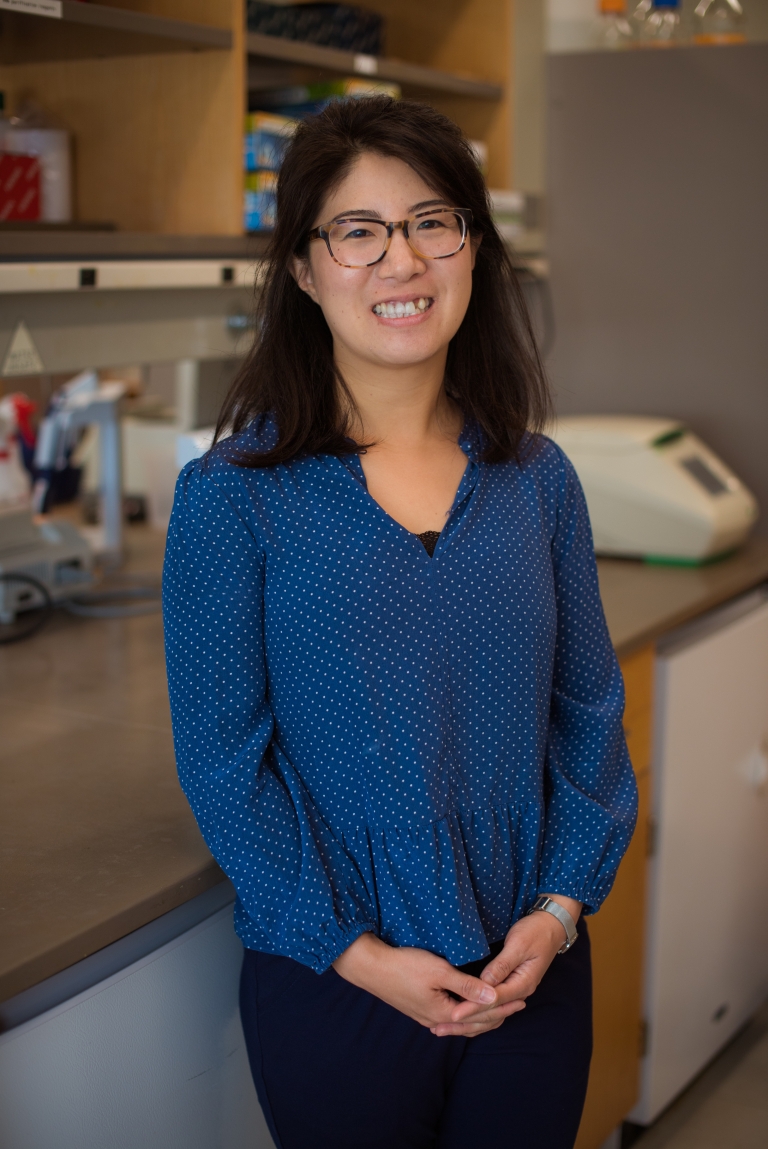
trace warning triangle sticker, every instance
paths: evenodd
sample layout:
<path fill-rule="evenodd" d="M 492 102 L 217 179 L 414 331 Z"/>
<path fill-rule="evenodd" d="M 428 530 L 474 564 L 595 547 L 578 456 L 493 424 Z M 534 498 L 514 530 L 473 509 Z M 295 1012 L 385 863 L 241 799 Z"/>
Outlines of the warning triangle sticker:
<path fill-rule="evenodd" d="M 19 320 L 14 331 L 0 374 L 5 377 L 41 374 L 44 369 L 43 364 L 30 333 L 24 321 Z"/>

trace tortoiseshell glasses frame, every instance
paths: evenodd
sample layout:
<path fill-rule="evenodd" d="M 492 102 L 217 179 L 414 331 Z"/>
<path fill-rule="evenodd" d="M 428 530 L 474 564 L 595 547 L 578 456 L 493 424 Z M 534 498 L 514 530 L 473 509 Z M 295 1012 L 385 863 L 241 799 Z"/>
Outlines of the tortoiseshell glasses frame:
<path fill-rule="evenodd" d="M 419 212 L 403 220 L 386 222 L 378 218 L 357 216 L 340 216 L 311 230 L 308 239 L 323 239 L 331 257 L 340 266 L 351 268 L 371 267 L 382 261 L 388 252 L 395 230 L 401 230 L 410 247 L 421 259 L 448 259 L 464 248 L 473 217 L 470 209 L 439 208 Z M 354 245 L 355 257 L 340 248 L 346 243 Z M 422 229 L 418 240 L 411 235 L 411 228 L 418 233 Z M 366 255 L 374 253 L 376 258 L 368 259 Z M 353 258 L 362 262 L 347 262 Z"/>

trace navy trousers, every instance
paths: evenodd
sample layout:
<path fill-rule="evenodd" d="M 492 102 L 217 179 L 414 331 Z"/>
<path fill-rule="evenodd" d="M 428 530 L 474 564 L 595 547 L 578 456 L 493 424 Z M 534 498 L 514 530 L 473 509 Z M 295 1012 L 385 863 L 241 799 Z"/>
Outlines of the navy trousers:
<path fill-rule="evenodd" d="M 291 959 L 245 950 L 239 1003 L 256 1090 L 277 1149 L 573 1149 L 585 1096 L 591 1052 L 591 975 L 588 933 L 581 919 L 578 942 L 567 953 L 556 957 L 526 1008 L 506 1020 L 500 1028 L 474 1038 L 439 1037 L 375 997 L 343 980 L 332 968 L 321 976 Z M 484 962 L 465 967 L 478 974 Z"/>

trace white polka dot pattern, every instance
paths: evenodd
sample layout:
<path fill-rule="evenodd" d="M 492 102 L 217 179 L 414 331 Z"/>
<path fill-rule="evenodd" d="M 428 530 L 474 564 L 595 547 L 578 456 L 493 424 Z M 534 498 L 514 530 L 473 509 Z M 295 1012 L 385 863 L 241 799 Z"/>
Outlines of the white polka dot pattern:
<path fill-rule="evenodd" d="M 370 929 L 391 944 L 425 947 L 458 965 L 484 956 L 543 891 L 575 897 L 594 912 L 607 895 L 635 824 L 637 791 L 622 732 L 623 685 L 603 616 L 586 507 L 573 468 L 553 442 L 540 439 L 522 464 L 481 464 L 478 432 L 468 423 L 459 440 L 469 463 L 431 560 L 420 541 L 389 517 L 368 494 L 359 458 L 310 457 L 266 469 L 241 469 L 230 460 L 234 449 L 273 442 L 274 425 L 264 419 L 184 468 L 178 483 L 164 570 L 166 653 L 179 778 L 210 849 L 237 889 L 236 928 L 246 947 L 292 957 L 321 973 L 361 933 Z"/>

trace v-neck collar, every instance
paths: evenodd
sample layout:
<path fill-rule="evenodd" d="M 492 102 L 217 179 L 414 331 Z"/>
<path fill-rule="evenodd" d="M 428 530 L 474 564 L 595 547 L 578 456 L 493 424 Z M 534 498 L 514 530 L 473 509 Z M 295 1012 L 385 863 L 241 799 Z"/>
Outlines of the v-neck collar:
<path fill-rule="evenodd" d="M 479 459 L 482 448 L 480 432 L 475 421 L 465 417 L 463 426 L 457 440 L 458 445 L 467 457 L 467 465 L 461 479 L 445 524 L 440 533 L 432 559 L 438 556 L 443 549 L 457 522 L 456 512 L 467 502 L 477 483 L 480 472 L 480 464 Z M 370 496 L 359 452 L 340 457 L 340 461 L 362 487 L 374 507 L 406 536 L 410 536 L 420 549 L 424 549 L 415 533 L 411 532 L 390 515 Z"/>

